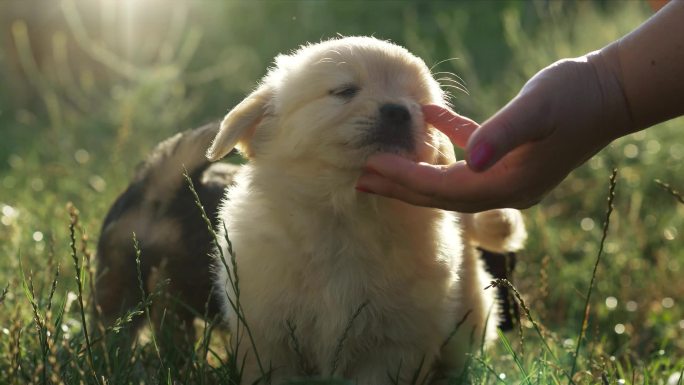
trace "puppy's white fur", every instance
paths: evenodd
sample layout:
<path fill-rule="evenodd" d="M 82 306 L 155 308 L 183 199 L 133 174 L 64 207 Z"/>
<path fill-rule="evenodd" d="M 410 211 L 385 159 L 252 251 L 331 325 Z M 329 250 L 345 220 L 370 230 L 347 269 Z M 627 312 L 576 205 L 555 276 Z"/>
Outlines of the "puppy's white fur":
<path fill-rule="evenodd" d="M 290 55 L 280 55 L 258 88 L 227 115 L 207 157 L 218 160 L 236 146 L 251 160 L 240 172 L 235 186 L 229 190 L 220 213 L 235 253 L 239 279 L 240 301 L 264 370 L 272 369 L 272 383 L 307 372 L 353 378 L 360 384 L 386 384 L 390 375 L 405 383 L 422 366 L 421 378 L 435 365 L 447 371 L 459 367 L 473 343 L 494 338 L 499 314 L 493 290 L 484 291 L 490 280 L 476 253 L 475 245 L 492 246 L 501 251 L 520 247 L 525 235 L 519 212 L 512 210 L 464 216 L 462 223 L 454 213 L 420 207 L 356 191 L 354 187 L 368 155 L 380 151 L 393 151 L 418 161 L 445 164 L 455 160 L 449 140 L 423 121 L 421 104 L 444 104 L 443 94 L 424 62 L 397 45 L 367 37 L 348 37 L 305 46 Z M 369 140 L 379 124 L 379 108 L 389 104 L 403 107 L 410 115 L 410 136 L 416 146 L 389 146 L 381 140 Z M 219 263 L 217 285 L 226 297 L 225 313 L 233 328 L 238 320 L 230 301 L 237 302 L 229 279 L 235 275 L 229 262 L 228 271 Z M 239 356 L 247 359 L 243 383 L 251 383 L 262 376 L 251 345 L 242 330 L 233 330 L 242 341 Z M 221 235 L 223 253 L 228 257 L 228 246 Z M 463 319 L 457 333 L 444 343 Z M 292 326 L 299 352 L 293 347 Z"/>

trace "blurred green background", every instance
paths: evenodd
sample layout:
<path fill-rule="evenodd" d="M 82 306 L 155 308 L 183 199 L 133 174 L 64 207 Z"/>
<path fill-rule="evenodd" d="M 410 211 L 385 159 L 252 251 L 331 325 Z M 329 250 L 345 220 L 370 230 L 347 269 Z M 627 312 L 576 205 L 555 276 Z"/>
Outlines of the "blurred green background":
<path fill-rule="evenodd" d="M 595 50 L 633 29 L 653 13 L 652 4 L 642 1 L 303 1 L 66 0 L 60 1 L 2 1 L 0 10 L 0 289 L 9 283 L 9 292 L 0 311 L 0 330 L 18 319 L 30 324 L 29 307 L 19 290 L 18 265 L 20 258 L 26 268 L 40 272 L 50 254 L 68 266 L 68 216 L 64 206 L 71 200 L 80 210 L 92 250 L 105 211 L 130 180 L 135 166 L 155 144 L 173 133 L 219 118 L 254 87 L 276 54 L 296 49 L 299 45 L 340 35 L 371 35 L 396 42 L 423 58 L 434 71 L 451 71 L 462 78 L 468 93 L 449 89 L 455 110 L 481 122 L 505 104 L 536 71 L 559 59 Z M 586 379 L 600 378 L 600 373 L 609 373 L 609 378 L 630 377 L 632 368 L 642 368 L 635 379 L 659 378 L 676 369 L 684 352 L 684 293 L 683 205 L 654 182 L 657 178 L 683 188 L 684 122 L 679 119 L 617 141 L 577 170 L 537 207 L 525 211 L 531 239 L 516 270 L 516 284 L 541 322 L 548 327 L 548 339 L 561 351 L 571 352 L 581 323 L 584 300 L 599 245 L 606 202 L 608 174 L 616 166 L 619 172 L 615 209 L 592 300 L 588 347 L 581 357 Z M 74 290 L 68 272 L 56 295 Z M 0 351 L 8 343 L 0 333 Z M 514 367 L 504 358 L 497 365 Z M 52 277 L 47 273 L 43 289 Z"/>

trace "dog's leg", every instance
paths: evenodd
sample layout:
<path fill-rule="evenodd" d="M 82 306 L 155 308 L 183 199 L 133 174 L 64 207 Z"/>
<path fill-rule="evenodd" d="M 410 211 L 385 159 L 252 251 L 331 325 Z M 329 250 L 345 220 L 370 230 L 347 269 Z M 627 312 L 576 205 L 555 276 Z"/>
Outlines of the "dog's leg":
<path fill-rule="evenodd" d="M 368 354 L 353 358 L 353 371 L 345 373 L 345 377 L 355 380 L 357 385 L 393 384 L 395 380 L 397 384 L 427 383 L 434 361 L 434 354 L 420 354 L 415 346 L 394 346 L 390 344 L 374 350 Z"/>
<path fill-rule="evenodd" d="M 257 343 L 259 358 L 258 362 L 247 336 L 243 335 L 241 342 L 242 345 L 238 355 L 239 360 L 245 357 L 245 366 L 242 375 L 242 384 L 257 384 L 261 385 L 270 384 L 282 384 L 284 381 L 301 375 L 298 371 L 295 357 L 290 348 L 286 342 L 278 343 Z M 255 335 L 255 342 L 262 340 Z"/>
<path fill-rule="evenodd" d="M 95 336 L 100 336 L 102 330 L 114 326 L 127 311 L 135 307 L 143 299 L 141 294 L 135 272 L 134 255 L 110 255 L 119 251 L 112 250 L 105 254 L 98 255 L 97 277 L 95 285 L 94 301 L 99 310 L 93 318 L 91 330 Z M 123 331 L 112 336 L 119 347 L 129 348 L 134 337 L 142 324 L 142 318 L 136 316 L 128 325 L 123 319 L 118 323 L 122 323 Z"/>
<path fill-rule="evenodd" d="M 241 309 L 246 313 L 250 332 L 245 328 L 245 324 L 239 323 L 236 314 L 231 311 L 228 315 L 228 322 L 230 329 L 231 346 L 233 351 L 237 343 L 237 350 L 231 352 L 239 364 L 244 363 L 240 377 L 240 384 L 247 385 L 257 384 L 262 385 L 270 384 L 274 385 L 281 384 L 285 381 L 297 377 L 304 377 L 307 373 L 302 373 L 302 363 L 299 359 L 292 344 L 292 338 L 287 327 L 286 321 L 282 319 L 270 319 L 266 313 L 255 312 L 253 308 Z M 272 308 L 266 306 L 262 309 L 270 313 Z M 246 297 L 242 296 L 240 301 L 244 301 Z"/>
<path fill-rule="evenodd" d="M 177 296 L 182 293 L 182 284 L 175 282 L 168 272 L 168 263 L 165 259 L 158 267 L 152 267 L 147 284 L 149 293 L 156 293 L 151 309 L 151 318 L 153 330 L 157 337 L 162 352 L 167 359 L 173 361 L 175 365 L 185 365 L 189 363 L 189 356 L 192 351 L 196 333 L 193 322 L 195 318 L 195 314 L 189 304 L 185 303 L 182 296 Z"/>
<path fill-rule="evenodd" d="M 464 367 L 468 354 L 496 339 L 496 329 L 499 323 L 500 313 L 500 307 L 496 300 L 496 291 L 492 288 L 485 290 L 493 278 L 485 270 L 477 251 L 471 245 L 465 245 L 463 253 L 463 260 L 460 272 L 460 279 L 458 283 L 457 300 L 458 305 L 453 333 L 449 339 L 447 344 L 443 347 L 439 367 L 443 374 L 456 374 Z"/>

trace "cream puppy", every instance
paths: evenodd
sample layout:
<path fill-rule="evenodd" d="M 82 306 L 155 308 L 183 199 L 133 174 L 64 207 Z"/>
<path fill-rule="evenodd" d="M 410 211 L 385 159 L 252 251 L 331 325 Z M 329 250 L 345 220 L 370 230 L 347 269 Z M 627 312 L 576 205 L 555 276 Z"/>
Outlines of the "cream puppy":
<path fill-rule="evenodd" d="M 356 191 L 354 187 L 368 155 L 381 151 L 394 152 L 418 161 L 442 165 L 454 161 L 453 149 L 445 136 L 424 122 L 420 105 L 445 103 L 442 91 L 423 61 L 397 45 L 368 37 L 347 37 L 304 46 L 290 55 L 280 55 L 257 89 L 226 116 L 207 155 L 210 160 L 222 159 L 235 145 L 250 161 L 240 172 L 219 211 L 234 253 L 239 281 L 239 307 L 252 333 L 253 345 L 243 329 L 233 331 L 241 340 L 239 358 L 247 358 L 242 383 L 279 383 L 288 378 L 310 375 L 346 377 L 362 384 L 406 383 L 416 374 L 423 380 L 436 367 L 444 373 L 460 367 L 473 343 L 494 338 L 499 313 L 493 290 L 484 291 L 490 280 L 481 263 L 475 248 L 479 242 L 493 250 L 509 250 L 521 246 L 525 232 L 517 210 L 503 210 L 463 217 L 442 210 L 420 207 Z M 218 262 L 217 285 L 225 297 L 224 312 L 234 329 L 238 320 L 234 287 L 235 273 L 229 260 L 227 266 Z M 230 259 L 228 243 L 222 238 L 222 252 Z"/>

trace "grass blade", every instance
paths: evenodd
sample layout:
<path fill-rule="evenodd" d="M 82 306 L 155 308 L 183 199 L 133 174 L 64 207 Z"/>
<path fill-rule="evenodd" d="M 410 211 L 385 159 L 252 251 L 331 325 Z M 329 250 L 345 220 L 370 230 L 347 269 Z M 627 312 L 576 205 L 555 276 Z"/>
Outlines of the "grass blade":
<path fill-rule="evenodd" d="M 349 320 L 345 329 L 340 337 L 338 341 L 337 346 L 333 355 L 333 359 L 331 363 L 331 371 L 330 375 L 334 376 L 336 371 L 339 364 L 339 360 L 342 350 L 350 332 L 354 322 L 358 317 L 366 306 L 368 305 L 368 301 L 364 301 L 356 310 L 352 315 Z"/>
<path fill-rule="evenodd" d="M 78 222 L 78 210 L 70 203 L 66 206 L 70 216 L 69 232 L 70 234 L 70 241 L 71 255 L 74 265 L 77 284 L 77 299 L 79 303 L 83 334 L 84 335 L 88 357 L 88 363 L 90 367 L 92 375 L 98 385 L 99 383 L 99 379 L 95 370 L 94 361 L 91 342 L 89 336 L 85 313 L 85 308 L 83 298 L 83 265 L 79 266 L 79 259 L 77 255 L 75 232 L 75 228 Z"/>
<path fill-rule="evenodd" d="M 529 380 L 529 376 L 524 368 L 522 363 L 516 352 L 515 352 L 507 338 L 500 329 L 497 329 L 497 332 L 506 350 L 513 358 L 516 365 L 522 374 L 525 382 L 529 385 L 531 385 Z"/>
<path fill-rule="evenodd" d="M 599 249 L 593 270 L 587 294 L 585 300 L 583 317 L 576 344 L 575 354 L 573 358 L 573 364 L 570 374 L 571 378 L 575 373 L 582 341 L 587 326 L 590 300 L 599 264 L 602 256 L 610 222 L 610 217 L 614 208 L 613 204 L 615 196 L 615 191 L 617 175 L 617 169 L 613 169 L 609 182 L 609 191 L 607 201 L 608 206 L 606 211 L 605 218 L 603 225 L 602 237 L 600 242 Z"/>

